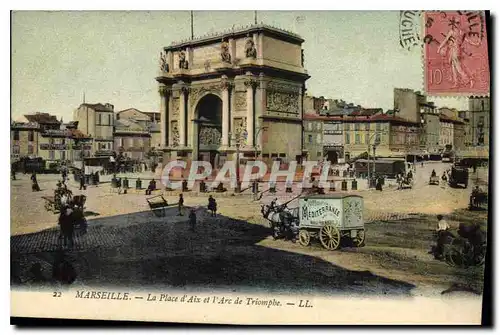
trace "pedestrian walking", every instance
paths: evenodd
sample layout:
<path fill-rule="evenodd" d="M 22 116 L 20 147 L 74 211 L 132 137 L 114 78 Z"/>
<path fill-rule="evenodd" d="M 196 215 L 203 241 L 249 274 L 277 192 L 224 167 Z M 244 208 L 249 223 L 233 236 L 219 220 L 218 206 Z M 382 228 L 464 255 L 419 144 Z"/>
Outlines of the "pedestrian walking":
<path fill-rule="evenodd" d="M 34 172 L 33 172 L 31 177 L 32 183 L 32 190 L 33 192 L 37 192 L 40 191 L 40 188 L 37 181 L 36 173 Z"/>
<path fill-rule="evenodd" d="M 178 209 L 178 216 L 183 216 L 184 208 L 184 203 L 183 194 L 181 194 L 183 193 L 179 194 Z"/>
<path fill-rule="evenodd" d="M 80 175 L 80 186 L 79 190 L 86 190 L 85 181 L 85 175 L 83 171 L 82 171 Z"/>
<path fill-rule="evenodd" d="M 12 180 L 16 180 L 16 173 L 14 168 L 11 168 L 11 174 Z"/>

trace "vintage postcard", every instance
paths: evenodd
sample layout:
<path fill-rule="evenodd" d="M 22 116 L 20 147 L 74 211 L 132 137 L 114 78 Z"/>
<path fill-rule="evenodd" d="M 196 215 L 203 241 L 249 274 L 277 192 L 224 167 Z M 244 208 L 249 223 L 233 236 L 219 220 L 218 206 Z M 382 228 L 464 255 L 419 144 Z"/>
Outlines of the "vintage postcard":
<path fill-rule="evenodd" d="M 491 112 L 490 95 L 490 19 L 488 11 L 404 11 L 12 11 L 11 16 L 12 50 L 12 84 L 10 133 L 11 179 L 10 253 L 11 317 L 23 317 L 256 325 L 483 324 L 491 294 L 486 274 L 490 269 L 489 220 Z"/>

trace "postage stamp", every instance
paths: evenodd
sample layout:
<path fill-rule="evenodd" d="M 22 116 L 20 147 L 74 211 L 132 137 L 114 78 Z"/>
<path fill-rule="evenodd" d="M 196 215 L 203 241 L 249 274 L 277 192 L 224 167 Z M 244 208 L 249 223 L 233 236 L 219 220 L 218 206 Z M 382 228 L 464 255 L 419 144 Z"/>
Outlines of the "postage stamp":
<path fill-rule="evenodd" d="M 437 11 L 424 13 L 424 78 L 425 92 L 430 95 L 488 95 L 490 84 L 486 31 L 484 13 L 476 11 Z"/>
<path fill-rule="evenodd" d="M 10 311 L 12 325 L 74 318 L 83 323 L 90 320 L 239 325 L 323 325 L 492 324 L 491 239 L 489 145 L 493 135 L 489 92 L 488 51 L 495 39 L 487 41 L 485 27 L 490 12 L 358 11 L 249 12 L 245 11 L 11 11 L 11 49 L 10 182 L 2 204 L 10 225 L 2 224 L 10 241 L 3 254 L 10 253 Z M 426 83 L 422 74 L 425 51 Z"/>

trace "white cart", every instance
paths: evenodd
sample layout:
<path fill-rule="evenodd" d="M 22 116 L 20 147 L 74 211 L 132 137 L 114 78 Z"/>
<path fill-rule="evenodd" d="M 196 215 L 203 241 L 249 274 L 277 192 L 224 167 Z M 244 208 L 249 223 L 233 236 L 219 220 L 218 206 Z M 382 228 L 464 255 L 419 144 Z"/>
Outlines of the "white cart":
<path fill-rule="evenodd" d="M 324 248 L 331 250 L 337 250 L 341 245 L 341 239 L 350 240 L 354 246 L 359 247 L 364 246 L 365 238 L 365 232 L 363 216 L 363 198 L 358 195 L 336 194 L 329 194 L 327 195 L 312 195 L 299 198 L 299 243 L 304 246 L 308 246 L 313 238 L 318 238 Z"/>

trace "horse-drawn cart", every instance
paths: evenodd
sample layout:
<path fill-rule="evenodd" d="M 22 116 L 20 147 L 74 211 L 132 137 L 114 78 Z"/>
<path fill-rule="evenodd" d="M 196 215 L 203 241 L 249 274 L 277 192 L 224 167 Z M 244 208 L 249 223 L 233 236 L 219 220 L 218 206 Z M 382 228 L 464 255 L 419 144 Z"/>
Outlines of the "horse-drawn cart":
<path fill-rule="evenodd" d="M 72 204 L 78 208 L 83 211 L 86 200 L 86 195 L 79 195 L 73 196 L 68 192 L 67 194 L 63 194 L 60 196 L 41 196 L 46 201 L 44 206 L 46 210 L 55 214 L 59 213 L 61 209 L 64 204 Z"/>
<path fill-rule="evenodd" d="M 398 190 L 400 190 L 410 188 L 410 189 L 413 188 L 414 182 L 413 178 L 405 176 L 406 177 L 399 177 L 397 180 L 398 186 Z"/>
<path fill-rule="evenodd" d="M 439 233 L 443 247 L 442 259 L 450 266 L 466 268 L 472 266 L 478 266 L 484 264 L 487 249 L 486 232 L 482 231 L 481 227 L 477 224 L 465 224 L 461 223 L 459 228 L 456 233 L 449 231 L 443 231 Z"/>
<path fill-rule="evenodd" d="M 330 194 L 328 195 L 318 195 L 306 196 L 299 199 L 299 233 L 298 240 L 301 245 L 306 246 L 310 244 L 311 238 L 318 238 L 322 246 L 329 250 L 337 250 L 341 245 L 341 239 L 350 240 L 354 246 L 359 247 L 363 246 L 365 241 L 365 233 L 363 217 L 363 197 L 356 195 Z"/>
<path fill-rule="evenodd" d="M 287 208 L 286 204 L 282 205 L 271 204 L 262 206 L 262 215 L 270 221 L 274 238 L 283 237 L 289 237 L 293 241 L 297 240 L 303 246 L 308 246 L 313 238 L 318 239 L 323 247 L 329 250 L 340 249 L 342 241 L 349 241 L 351 245 L 358 247 L 363 246 L 365 241 L 365 233 L 363 217 L 363 198 L 358 195 L 335 194 L 321 195 L 307 195 L 299 197 L 299 208 Z"/>
<path fill-rule="evenodd" d="M 168 208 L 168 204 L 163 195 L 158 195 L 146 199 L 151 210 L 155 216 L 160 217 L 164 217 L 166 214 L 166 209 Z"/>

